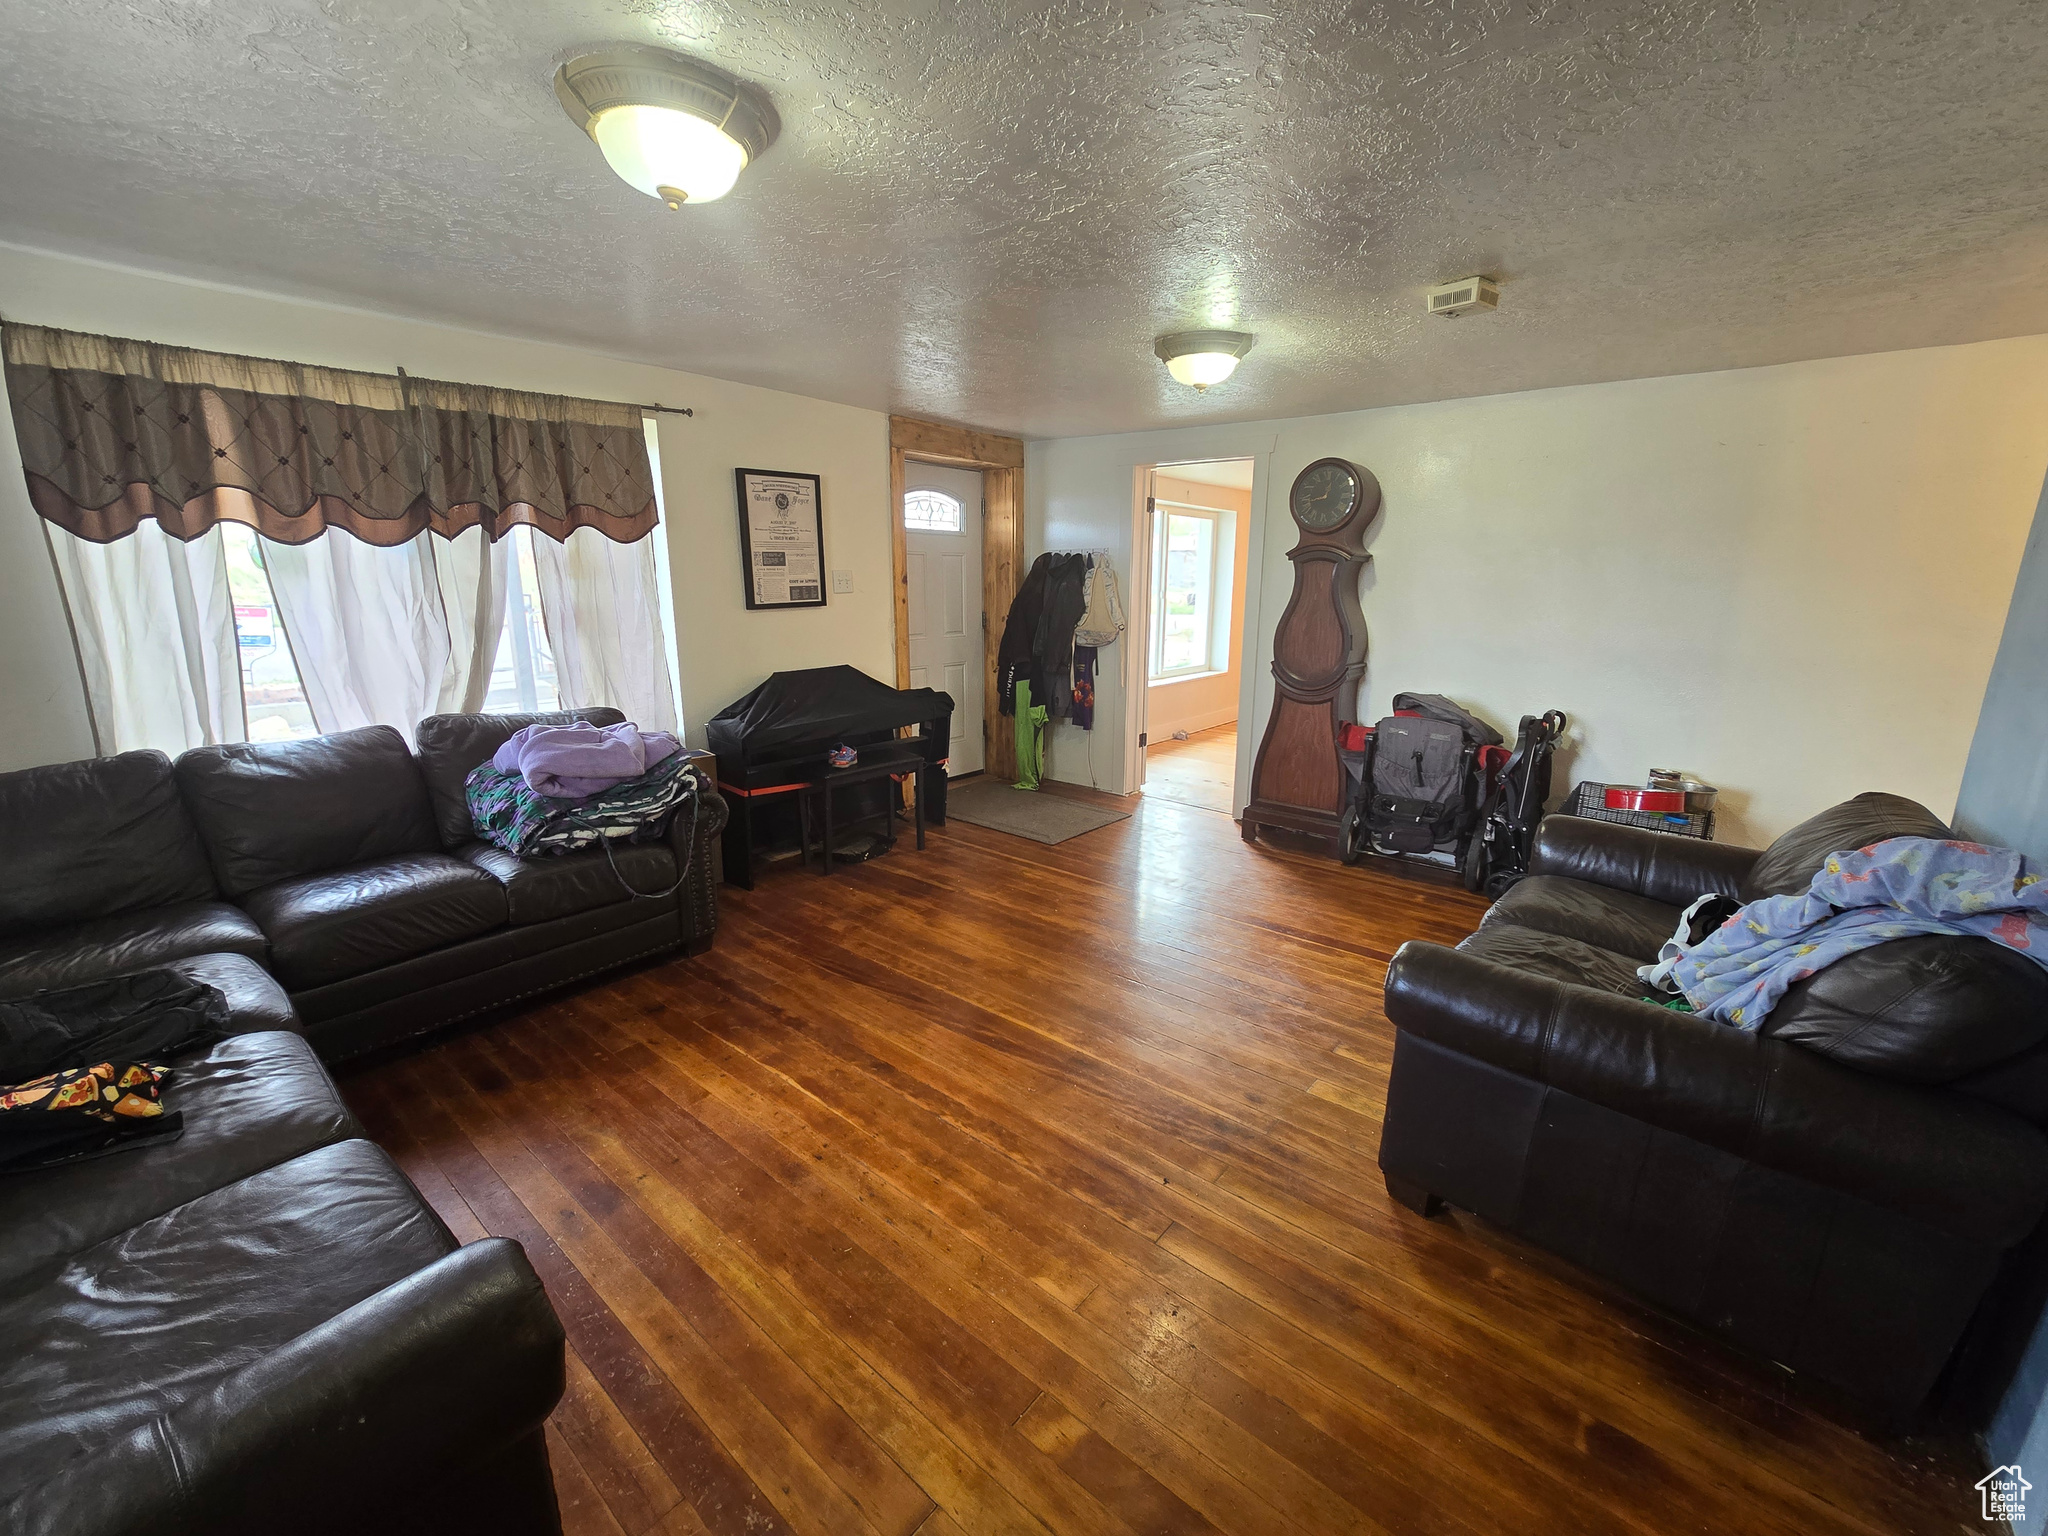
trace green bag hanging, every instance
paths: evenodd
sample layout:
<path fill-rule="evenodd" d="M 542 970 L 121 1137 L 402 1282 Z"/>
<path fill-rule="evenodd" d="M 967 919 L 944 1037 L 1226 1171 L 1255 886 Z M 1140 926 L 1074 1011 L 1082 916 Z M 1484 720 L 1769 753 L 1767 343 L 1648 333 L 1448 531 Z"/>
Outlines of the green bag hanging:
<path fill-rule="evenodd" d="M 1029 682 L 1019 680 L 1015 685 L 1015 726 L 1017 777 L 1014 787 L 1023 790 L 1037 790 L 1044 767 L 1044 740 L 1049 714 L 1047 707 L 1031 705 Z"/>

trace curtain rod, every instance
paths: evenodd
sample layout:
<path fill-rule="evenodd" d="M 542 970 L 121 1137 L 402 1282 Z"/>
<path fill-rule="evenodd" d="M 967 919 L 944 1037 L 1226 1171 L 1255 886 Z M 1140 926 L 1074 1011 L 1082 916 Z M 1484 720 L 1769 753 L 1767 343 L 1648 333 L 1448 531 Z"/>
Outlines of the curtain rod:
<path fill-rule="evenodd" d="M 676 414 L 694 418 L 694 409 L 687 407 L 676 408 L 655 404 L 632 402 L 603 402 L 618 404 L 645 412 L 655 413 Z M 411 382 L 411 377 L 403 366 L 396 366 L 397 375 L 402 381 Z"/>

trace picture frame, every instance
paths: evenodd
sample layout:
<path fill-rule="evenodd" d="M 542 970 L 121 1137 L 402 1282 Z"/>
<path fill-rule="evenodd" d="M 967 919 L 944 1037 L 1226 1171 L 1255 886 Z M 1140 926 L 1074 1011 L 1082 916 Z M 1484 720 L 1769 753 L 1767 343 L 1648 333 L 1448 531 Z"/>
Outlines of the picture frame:
<path fill-rule="evenodd" d="M 828 602 L 822 532 L 822 484 L 818 474 L 738 468 L 734 471 L 740 535 L 745 606 L 751 610 L 824 607 Z"/>

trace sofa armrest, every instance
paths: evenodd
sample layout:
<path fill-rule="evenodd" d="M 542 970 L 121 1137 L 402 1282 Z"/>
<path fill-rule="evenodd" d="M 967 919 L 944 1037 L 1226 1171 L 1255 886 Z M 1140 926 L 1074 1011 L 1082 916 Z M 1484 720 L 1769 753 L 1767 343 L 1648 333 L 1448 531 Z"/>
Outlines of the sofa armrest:
<path fill-rule="evenodd" d="M 725 798 L 716 790 L 716 760 L 709 753 L 693 753 L 694 763 L 706 788 L 701 794 L 693 822 L 687 811 L 672 818 L 669 839 L 678 870 L 689 871 L 675 895 L 682 921 L 686 945 L 698 947 L 709 945 L 718 923 L 718 883 L 715 870 L 718 841 L 731 816 Z"/>
<path fill-rule="evenodd" d="M 1707 892 L 1734 895 L 1762 851 L 1573 816 L 1553 813 L 1539 823 L 1530 865 L 1531 874 L 1563 876 L 1624 891 L 1681 907 Z"/>
<path fill-rule="evenodd" d="M 409 1494 L 498 1452 L 540 1425 L 564 1391 L 564 1334 L 519 1244 L 499 1237 L 474 1243 L 374 1295 L 92 1455 L 77 1459 L 0 1511 L 0 1528 L 27 1536 L 67 1536 L 147 1530 L 164 1536 L 272 1532 L 359 1532 L 379 1528 L 378 1510 L 402 1509 Z"/>
<path fill-rule="evenodd" d="M 730 809 L 722 794 L 713 787 L 704 798 L 700 806 L 697 833 L 699 840 L 707 842 L 721 835 L 730 818 Z"/>
<path fill-rule="evenodd" d="M 1658 1127 L 1995 1247 L 2009 1246 L 2031 1230 L 2048 1202 L 2048 1139 L 2017 1115 L 1949 1092 L 1894 1083 L 1833 1063 L 1801 1047 L 1625 997 L 1537 976 L 1434 944 L 1410 941 L 1395 954 L 1385 986 L 1385 1013 L 1400 1028 L 1444 1047 Z"/>

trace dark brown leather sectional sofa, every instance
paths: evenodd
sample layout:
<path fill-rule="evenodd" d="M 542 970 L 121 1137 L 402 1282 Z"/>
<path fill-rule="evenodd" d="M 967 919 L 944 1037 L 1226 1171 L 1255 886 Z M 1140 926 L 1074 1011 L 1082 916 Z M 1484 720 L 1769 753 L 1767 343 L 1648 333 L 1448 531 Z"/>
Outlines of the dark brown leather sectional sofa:
<path fill-rule="evenodd" d="M 1645 1002 L 1636 972 L 1673 933 L 1683 904 L 1710 890 L 1748 899 L 1804 891 L 1828 853 L 1900 836 L 1952 836 L 1926 808 L 1894 795 L 1862 795 L 1815 817 L 1761 852 L 1555 815 L 1541 823 L 1531 870 L 1457 949 L 1412 942 L 1398 951 L 1385 984 L 1385 1011 L 1398 1030 L 1379 1160 L 1393 1194 L 1427 1214 L 1439 1199 L 1466 1208 L 1602 1274 L 1740 1346 L 1855 1396 L 1889 1422 L 1904 1421 L 1926 1398 L 2009 1256 L 2041 1221 L 2048 1185 L 2048 971 L 1985 940 L 1941 937 L 1898 939 L 1833 964 L 1791 989 L 1758 1035 Z"/>
<path fill-rule="evenodd" d="M 187 751 L 174 766 L 160 753 L 138 752 L 0 776 L 0 828 L 9 861 L 0 888 L 0 998 L 199 956 L 239 953 L 278 979 L 323 1059 L 344 1059 L 606 969 L 669 951 L 699 952 L 710 944 L 718 918 L 712 848 L 725 820 L 724 801 L 711 793 L 697 818 L 678 817 L 668 842 L 620 849 L 615 873 L 603 851 L 522 861 L 476 839 L 463 795 L 463 779 L 520 726 L 537 720 L 619 722 L 618 710 L 596 709 L 546 716 L 445 715 L 420 722 L 417 758 L 397 731 L 375 726 L 300 741 L 224 745 Z"/>
<path fill-rule="evenodd" d="M 416 760 L 398 733 L 377 727 L 303 742 L 201 749 L 177 762 L 147 751 L 0 776 L 0 998 L 163 965 L 220 988 L 232 1018 L 228 1037 L 176 1062 L 166 1104 L 184 1117 L 177 1139 L 0 1178 L 0 1531 L 46 1536 L 385 1532 L 533 1536 L 560 1531 L 541 1425 L 563 1391 L 563 1332 L 519 1244 L 496 1238 L 461 1247 L 388 1156 L 364 1137 L 322 1064 L 641 956 L 708 945 L 716 919 L 709 848 L 724 822 L 718 798 L 668 843 L 623 851 L 618 867 L 639 890 L 682 888 L 663 897 L 627 897 L 602 852 L 521 862 L 477 842 L 461 801 L 461 778 L 526 719 L 466 716 L 423 721 Z"/>

